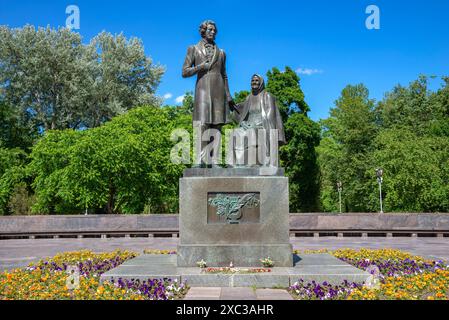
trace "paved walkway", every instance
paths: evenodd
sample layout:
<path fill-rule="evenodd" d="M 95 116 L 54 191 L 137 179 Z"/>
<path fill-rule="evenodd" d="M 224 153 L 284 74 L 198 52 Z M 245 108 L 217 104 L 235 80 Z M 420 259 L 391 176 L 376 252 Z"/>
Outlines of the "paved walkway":
<path fill-rule="evenodd" d="M 425 237 L 412 238 L 410 237 L 395 237 L 391 238 L 381 237 L 370 237 L 366 238 L 356 237 L 344 237 L 340 238 L 336 237 L 331 237 L 311 238 L 290 238 L 294 249 L 305 250 L 326 248 L 332 250 L 343 248 L 351 248 L 355 249 L 366 248 L 374 249 L 391 248 L 398 249 L 417 255 L 436 260 L 444 260 L 449 262 L 449 238 Z"/>
<path fill-rule="evenodd" d="M 97 239 L 60 239 L 34 239 L 0 240 L 0 271 L 17 267 L 24 267 L 29 263 L 43 258 L 52 256 L 60 252 L 87 249 L 98 252 L 112 251 L 116 249 L 126 249 L 141 252 L 146 248 L 159 249 L 168 249 L 175 250 L 178 240 L 177 238 L 119 238 Z M 323 237 L 319 238 L 290 238 L 294 249 L 304 250 L 325 248 L 329 249 L 348 248 L 395 248 L 407 251 L 414 254 L 428 257 L 434 259 L 440 259 L 449 261 L 449 238 L 380 238 L 376 237 L 363 239 L 362 238 L 350 237 L 339 238 L 333 237 Z"/>
<path fill-rule="evenodd" d="M 280 289 L 255 289 L 247 287 L 191 287 L 184 300 L 293 300 L 292 296 L 286 290 Z"/>
<path fill-rule="evenodd" d="M 178 240 L 177 238 L 109 238 L 105 239 L 93 238 L 78 239 L 72 238 L 60 239 L 29 239 L 7 240 L 0 240 L 0 271 L 13 268 L 26 266 L 31 262 L 47 257 L 51 257 L 60 252 L 75 251 L 85 249 L 91 250 L 95 252 L 104 252 L 113 251 L 117 249 L 130 250 L 141 253 L 146 248 L 175 250 Z"/>

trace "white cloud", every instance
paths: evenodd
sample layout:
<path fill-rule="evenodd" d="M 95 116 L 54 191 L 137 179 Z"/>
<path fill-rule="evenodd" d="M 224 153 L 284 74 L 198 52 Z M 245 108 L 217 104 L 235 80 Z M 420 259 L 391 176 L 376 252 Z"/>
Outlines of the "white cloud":
<path fill-rule="evenodd" d="M 310 75 L 316 74 L 323 73 L 323 70 L 317 69 L 303 68 L 300 68 L 296 69 L 297 74 Z"/>
<path fill-rule="evenodd" d="M 163 95 L 163 97 L 165 100 L 170 99 L 174 96 L 170 93 L 167 93 Z"/>
<path fill-rule="evenodd" d="M 183 102 L 185 95 L 180 95 L 182 96 L 178 96 L 175 100 L 175 102 L 179 104 Z"/>

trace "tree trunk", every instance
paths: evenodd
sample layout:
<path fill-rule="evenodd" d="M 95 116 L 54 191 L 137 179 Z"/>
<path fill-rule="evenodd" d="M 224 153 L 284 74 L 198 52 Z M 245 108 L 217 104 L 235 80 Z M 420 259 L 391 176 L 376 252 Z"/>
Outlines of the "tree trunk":
<path fill-rule="evenodd" d="M 114 186 L 113 185 L 112 181 L 110 181 L 109 186 L 109 194 L 107 206 L 107 213 L 110 214 L 114 214 L 115 212 L 115 208 L 114 210 L 115 204 L 115 197 L 116 191 Z"/>

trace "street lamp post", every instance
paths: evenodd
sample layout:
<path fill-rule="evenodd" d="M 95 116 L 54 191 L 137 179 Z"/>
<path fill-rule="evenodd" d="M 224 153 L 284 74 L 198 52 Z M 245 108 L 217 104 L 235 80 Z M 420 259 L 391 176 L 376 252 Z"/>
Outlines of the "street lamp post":
<path fill-rule="evenodd" d="M 339 195 L 339 203 L 340 213 L 342 213 L 342 204 L 341 197 L 342 187 L 342 183 L 343 182 L 339 181 L 337 183 L 337 188 Z"/>
<path fill-rule="evenodd" d="M 377 179 L 379 186 L 379 191 L 380 209 L 380 213 L 383 213 L 382 195 L 382 191 L 383 173 L 383 169 L 379 168 L 377 170 L 376 168 L 376 173 Z"/>

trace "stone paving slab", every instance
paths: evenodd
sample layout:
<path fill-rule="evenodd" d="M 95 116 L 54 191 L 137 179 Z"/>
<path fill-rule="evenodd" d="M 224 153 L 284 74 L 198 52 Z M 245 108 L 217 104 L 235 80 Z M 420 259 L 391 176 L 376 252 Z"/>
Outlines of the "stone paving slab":
<path fill-rule="evenodd" d="M 294 300 L 292 296 L 284 289 L 256 289 L 244 287 L 191 287 L 183 300 Z"/>
<path fill-rule="evenodd" d="M 292 296 L 285 290 L 283 289 L 270 289 L 266 288 L 268 289 L 257 289 L 256 292 L 256 299 L 259 300 L 294 300 Z"/>
<path fill-rule="evenodd" d="M 190 288 L 187 294 L 184 299 L 185 300 L 218 300 L 220 299 L 221 289 L 220 287 L 193 287 L 191 288 Z"/>
<path fill-rule="evenodd" d="M 225 287 L 221 288 L 220 300 L 256 300 L 256 296 L 255 291 L 253 288 L 245 287 Z"/>

